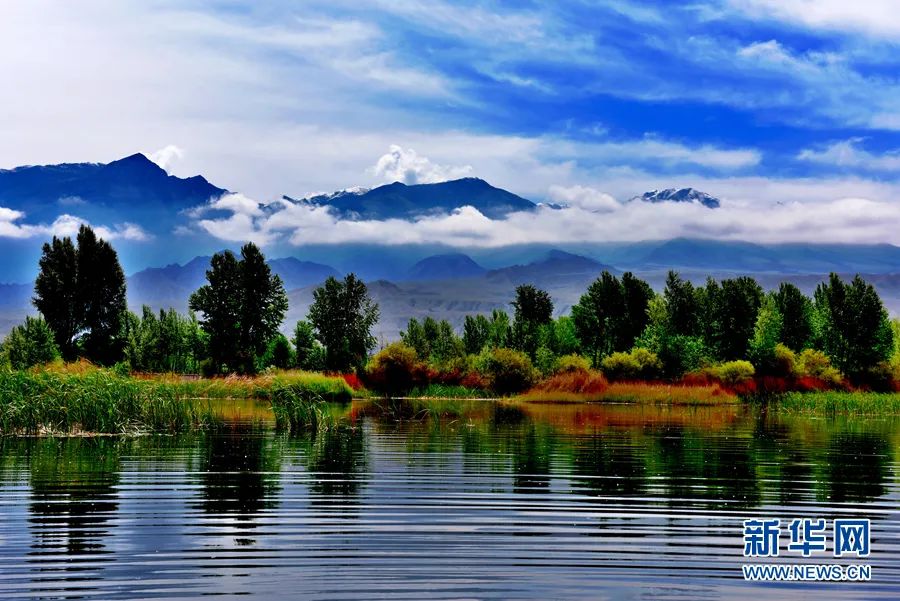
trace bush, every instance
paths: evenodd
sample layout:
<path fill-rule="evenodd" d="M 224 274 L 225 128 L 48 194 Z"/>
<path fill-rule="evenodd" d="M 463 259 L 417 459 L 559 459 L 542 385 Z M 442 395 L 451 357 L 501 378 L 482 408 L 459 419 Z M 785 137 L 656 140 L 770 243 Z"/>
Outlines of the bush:
<path fill-rule="evenodd" d="M 608 387 L 608 382 L 602 373 L 594 370 L 585 369 L 560 372 L 544 381 L 534 388 L 534 392 L 551 393 L 596 394 L 604 392 Z"/>
<path fill-rule="evenodd" d="M 577 354 L 570 354 L 557 358 L 555 372 L 556 373 L 586 372 L 590 370 L 591 364 L 589 359 Z"/>
<path fill-rule="evenodd" d="M 26 317 L 25 323 L 13 328 L 2 345 L 3 352 L 13 369 L 22 370 L 33 366 L 52 362 L 60 356 L 52 331 L 44 320 L 40 318 Z"/>
<path fill-rule="evenodd" d="M 662 370 L 662 365 L 657 355 L 644 348 L 635 348 L 629 353 L 619 352 L 613 353 L 602 360 L 601 365 L 603 373 L 610 381 L 629 380 L 650 380 L 658 378 Z"/>
<path fill-rule="evenodd" d="M 419 360 L 416 350 L 400 341 L 387 346 L 375 355 L 368 364 L 366 374 L 366 382 L 374 390 L 390 396 L 400 396 L 406 394 L 415 387 L 427 385 L 426 370 L 425 364 Z"/>
<path fill-rule="evenodd" d="M 546 346 L 541 346 L 536 350 L 534 364 L 540 373 L 545 376 L 553 374 L 556 370 L 557 364 L 557 358 L 554 352 Z"/>
<path fill-rule="evenodd" d="M 815 378 L 829 384 L 838 386 L 842 384 L 842 377 L 840 371 L 831 365 L 830 359 L 822 351 L 811 349 L 807 349 L 802 351 L 797 361 L 797 368 L 798 374 L 802 377 L 808 377 Z"/>
<path fill-rule="evenodd" d="M 680 377 L 686 373 L 693 372 L 700 369 L 709 362 L 710 351 L 701 338 L 696 336 L 678 335 L 666 335 L 661 337 L 657 344 L 658 348 L 654 348 L 662 366 L 662 375 L 668 378 L 675 379 Z"/>
<path fill-rule="evenodd" d="M 774 347 L 773 371 L 773 375 L 786 378 L 798 375 L 798 360 L 795 352 L 783 344 L 779 343 Z"/>
<path fill-rule="evenodd" d="M 750 362 L 743 360 L 737 360 L 723 363 L 706 369 L 706 373 L 727 386 L 735 386 L 743 384 L 752 379 L 755 373 L 755 368 Z"/>
<path fill-rule="evenodd" d="M 266 350 L 260 361 L 262 369 L 273 367 L 280 369 L 289 369 L 296 363 L 296 355 L 289 340 L 284 335 L 279 334 L 268 343 Z"/>
<path fill-rule="evenodd" d="M 535 380 L 535 370 L 529 358 L 525 353 L 505 348 L 499 348 L 482 353 L 478 360 L 479 372 L 487 378 L 493 391 L 499 394 L 507 394 L 521 392 L 531 387 Z"/>

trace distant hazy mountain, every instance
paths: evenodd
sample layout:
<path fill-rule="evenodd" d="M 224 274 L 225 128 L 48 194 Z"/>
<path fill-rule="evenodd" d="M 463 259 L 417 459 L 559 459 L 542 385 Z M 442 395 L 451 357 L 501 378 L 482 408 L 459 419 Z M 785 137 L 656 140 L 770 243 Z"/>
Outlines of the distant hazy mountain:
<path fill-rule="evenodd" d="M 617 269 L 590 258 L 558 250 L 550 250 L 544 258 L 525 265 L 518 265 L 492 270 L 487 273 L 487 278 L 496 281 L 504 280 L 517 283 L 532 283 L 551 280 L 557 280 L 575 277 L 580 279 L 584 276 L 598 276 L 605 270 L 615 273 L 619 273 Z"/>
<path fill-rule="evenodd" d="M 720 200 L 708 194 L 693 188 L 684 188 L 680 189 L 676 189 L 654 190 L 635 197 L 630 200 L 635 201 L 639 201 L 655 203 L 668 202 L 691 203 L 697 203 L 712 209 L 720 207 Z"/>
<path fill-rule="evenodd" d="M 52 219 L 64 212 L 86 215 L 93 209 L 120 210 L 123 220 L 135 221 L 134 215 L 143 213 L 148 210 L 175 211 L 201 204 L 227 191 L 211 184 L 200 175 L 184 179 L 170 175 L 142 154 L 135 154 L 107 164 L 95 163 L 82 163 L 17 167 L 13 169 L 0 170 L 0 206 L 25 211 L 30 218 Z M 142 227 L 154 225 L 141 223 Z"/>
<path fill-rule="evenodd" d="M 431 256 L 419 261 L 409 270 L 408 280 L 436 280 L 475 277 L 482 275 L 486 270 L 467 255 L 459 253 L 450 253 Z"/>
<path fill-rule="evenodd" d="M 174 307 L 182 311 L 186 308 L 189 295 L 205 283 L 205 274 L 210 262 L 210 256 L 197 257 L 183 265 L 173 264 L 160 268 L 151 268 L 140 271 L 130 276 L 127 281 L 127 290 L 130 304 L 133 309 L 144 304 L 157 308 Z M 339 272 L 330 266 L 302 260 L 292 257 L 268 260 L 273 272 L 280 276 L 287 290 L 319 284 L 330 276 L 340 276 Z"/>
<path fill-rule="evenodd" d="M 306 198 L 305 202 L 331 207 L 345 218 L 380 220 L 393 218 L 406 219 L 433 214 L 448 214 L 461 206 L 473 206 L 489 218 L 501 218 L 514 211 L 532 210 L 536 207 L 534 203 L 505 190 L 497 188 L 478 178 L 466 178 L 441 183 L 408 185 L 398 182 L 378 187 L 370 190 L 354 189 Z"/>

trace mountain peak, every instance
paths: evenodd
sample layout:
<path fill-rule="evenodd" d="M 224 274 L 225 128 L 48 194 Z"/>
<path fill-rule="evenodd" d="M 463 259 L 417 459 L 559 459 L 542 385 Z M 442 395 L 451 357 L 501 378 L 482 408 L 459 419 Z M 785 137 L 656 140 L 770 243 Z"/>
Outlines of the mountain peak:
<path fill-rule="evenodd" d="M 490 219 L 504 218 L 510 212 L 535 210 L 536 204 L 505 190 L 493 186 L 481 179 L 471 177 L 442 182 L 423 184 L 407 184 L 396 182 L 368 190 L 361 190 L 355 193 L 341 193 L 323 194 L 308 198 L 306 202 L 329 207 L 344 218 L 372 220 L 395 219 L 414 219 L 422 216 L 448 214 L 459 207 L 472 206 Z"/>
<path fill-rule="evenodd" d="M 719 208 L 721 203 L 719 199 L 701 191 L 691 188 L 683 188 L 679 189 L 671 188 L 662 190 L 654 190 L 647 192 L 642 195 L 633 197 L 630 201 L 639 201 L 655 203 L 668 202 L 691 203 L 700 204 L 710 209 Z"/>

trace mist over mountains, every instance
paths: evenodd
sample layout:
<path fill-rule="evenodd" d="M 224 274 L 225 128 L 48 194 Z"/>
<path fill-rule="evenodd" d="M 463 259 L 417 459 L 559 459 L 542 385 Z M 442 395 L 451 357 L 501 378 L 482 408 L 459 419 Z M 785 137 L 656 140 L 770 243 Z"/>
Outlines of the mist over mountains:
<path fill-rule="evenodd" d="M 304 244 L 264 248 L 273 271 L 281 276 L 292 300 L 288 323 L 304 316 L 314 288 L 328 277 L 353 272 L 369 282 L 383 309 L 377 335 L 392 339 L 409 318 L 430 315 L 460 324 L 464 314 L 508 307 L 515 285 L 531 282 L 552 292 L 558 312 L 565 312 L 601 271 L 633 271 L 659 289 L 667 269 L 677 269 L 692 280 L 750 274 L 769 287 L 789 279 L 809 291 L 828 273 L 863 274 L 875 284 L 892 310 L 900 309 L 900 248 L 887 244 L 765 244 L 684 237 L 636 242 L 595 241 L 554 244 L 517 243 L 497 248 L 458 248 L 439 243 L 397 244 L 387 238 L 383 243 Z M 203 283 L 210 256 L 224 247 L 236 249 L 240 243 L 227 243 L 192 227 L 191 217 L 200 209 L 215 212 L 214 202 L 231 194 L 200 176 L 181 178 L 171 175 L 140 153 L 107 164 L 87 163 L 19 167 L 0 171 L 0 207 L 7 209 L 8 235 L 0 235 L 0 252 L 7 258 L 0 266 L 0 312 L 0 332 L 33 311 L 29 302 L 41 244 L 55 233 L 62 235 L 82 220 L 105 228 L 127 267 L 129 306 L 186 309 L 188 296 Z M 490 220 L 562 206 L 526 199 L 473 177 L 438 183 L 409 185 L 393 183 L 371 189 L 355 188 L 298 199 L 286 195 L 284 203 L 325 209 L 336 218 L 348 220 L 410 220 L 450 214 L 468 205 Z M 654 204 L 688 203 L 722 211 L 719 198 L 692 188 L 672 189 L 640 194 L 631 200 Z M 249 214 L 267 209 L 248 199 L 235 197 Z"/>

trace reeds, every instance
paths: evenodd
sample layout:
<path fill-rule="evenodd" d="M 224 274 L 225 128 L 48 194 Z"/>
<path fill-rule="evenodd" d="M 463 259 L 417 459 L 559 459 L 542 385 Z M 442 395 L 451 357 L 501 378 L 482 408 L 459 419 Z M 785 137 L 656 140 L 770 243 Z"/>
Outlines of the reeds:
<path fill-rule="evenodd" d="M 777 397 L 778 406 L 782 409 L 789 412 L 819 414 L 843 414 L 860 416 L 879 415 L 900 415 L 900 393 L 887 393 L 860 391 L 849 392 L 839 391 L 823 391 L 819 392 L 789 392 Z"/>

